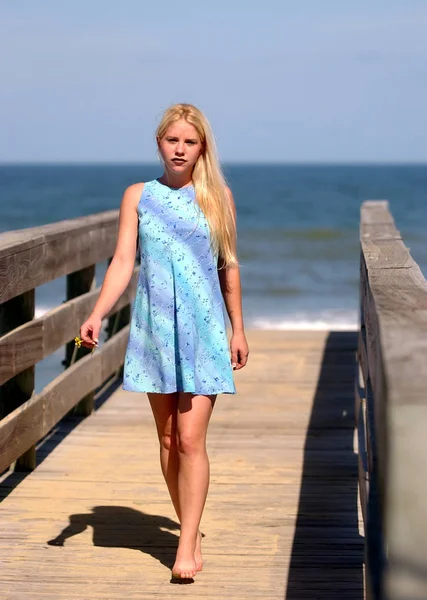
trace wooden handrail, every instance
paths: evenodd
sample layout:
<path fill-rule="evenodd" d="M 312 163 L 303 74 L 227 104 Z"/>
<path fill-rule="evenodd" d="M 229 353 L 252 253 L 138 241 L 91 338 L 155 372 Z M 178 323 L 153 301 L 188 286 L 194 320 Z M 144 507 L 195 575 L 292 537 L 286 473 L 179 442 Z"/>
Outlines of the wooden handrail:
<path fill-rule="evenodd" d="M 116 242 L 118 226 L 118 210 L 113 210 L 97 214 L 26 229 L 0 233 L 0 304 L 40 285 L 107 259 L 113 255 Z"/>
<path fill-rule="evenodd" d="M 425 550 L 427 539 L 427 523 L 425 518 L 427 447 L 427 283 L 419 267 L 404 244 L 395 224 L 386 201 L 364 202 L 361 208 L 360 241 L 361 246 L 360 281 L 360 325 L 356 387 L 356 418 L 359 446 L 359 480 L 366 541 L 366 563 L 367 599 L 403 600 L 409 598 L 427 598 L 427 556 Z"/>
<path fill-rule="evenodd" d="M 0 473 L 16 460 L 15 469 L 32 470 L 36 465 L 35 445 L 72 408 L 76 414 L 88 415 L 93 411 L 95 390 L 122 368 L 129 330 L 130 305 L 135 295 L 139 266 L 135 266 L 129 285 L 107 315 L 109 340 L 92 355 L 88 356 L 89 350 L 82 348 L 78 349 L 77 362 L 71 365 L 71 358 L 74 348 L 74 337 L 78 334 L 80 326 L 90 314 L 102 288 L 95 288 L 95 263 L 111 259 L 115 248 L 118 228 L 119 210 L 115 210 L 41 226 L 0 234 Z M 35 287 L 67 275 L 67 300 L 35 320 Z M 34 394 L 34 365 L 65 344 L 67 368 L 38 394 Z"/>

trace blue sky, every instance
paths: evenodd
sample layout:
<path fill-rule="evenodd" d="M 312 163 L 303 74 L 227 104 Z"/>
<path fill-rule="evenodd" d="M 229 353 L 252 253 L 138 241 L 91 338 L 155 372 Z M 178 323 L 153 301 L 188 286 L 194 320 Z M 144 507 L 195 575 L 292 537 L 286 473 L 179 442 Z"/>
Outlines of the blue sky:
<path fill-rule="evenodd" d="M 309 0 L 289 1 L 284 0 L 195 2 L 124 0 L 115 3 L 98 0 L 38 0 L 3 0 L 0 5 L 0 91 L 0 162 L 100 162 L 107 161 L 156 162 L 154 131 L 164 108 L 176 102 L 192 102 L 203 110 L 212 124 L 221 159 L 230 162 L 423 162 L 427 160 L 427 1 L 361 0 L 354 2 Z"/>

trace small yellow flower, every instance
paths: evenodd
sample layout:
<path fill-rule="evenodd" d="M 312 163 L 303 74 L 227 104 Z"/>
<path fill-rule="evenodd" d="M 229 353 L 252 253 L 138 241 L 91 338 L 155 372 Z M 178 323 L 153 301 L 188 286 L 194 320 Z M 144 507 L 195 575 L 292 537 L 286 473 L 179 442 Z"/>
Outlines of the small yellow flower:
<path fill-rule="evenodd" d="M 80 348 L 83 342 L 83 340 L 78 336 L 77 335 L 74 339 L 75 342 L 75 346 L 77 346 L 77 348 Z M 93 353 L 96 347 L 96 343 L 92 348 L 91 352 Z"/>

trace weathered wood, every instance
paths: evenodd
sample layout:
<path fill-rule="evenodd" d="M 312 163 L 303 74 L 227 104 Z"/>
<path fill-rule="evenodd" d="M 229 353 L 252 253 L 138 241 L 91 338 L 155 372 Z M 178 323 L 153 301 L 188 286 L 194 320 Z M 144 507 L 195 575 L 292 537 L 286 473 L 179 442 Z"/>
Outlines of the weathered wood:
<path fill-rule="evenodd" d="M 85 268 L 67 275 L 66 282 L 66 300 L 68 301 L 92 291 L 96 288 L 95 265 L 90 265 Z M 74 341 L 72 340 L 66 344 L 66 351 L 64 364 L 66 368 L 70 365 L 74 349 Z"/>
<path fill-rule="evenodd" d="M 5 417 L 27 401 L 32 396 L 34 389 L 35 369 L 34 363 L 0 386 L 0 419 Z M 30 290 L 0 305 L 0 335 L 20 326 L 33 318 L 35 309 L 35 295 L 34 290 Z M 13 460 L 17 459 L 14 468 L 18 471 L 27 471 L 35 468 L 36 462 L 36 452 L 35 445 L 27 445 L 21 452 L 16 453 Z M 5 466 L 9 466 L 11 463 L 7 464 L 9 465 L 0 466 L 0 474 Z"/>
<path fill-rule="evenodd" d="M 52 280 L 105 260 L 114 254 L 117 237 L 119 210 L 115 210 L 41 226 L 0 234 L 0 304 L 14 297 Z"/>
<path fill-rule="evenodd" d="M 67 275 L 66 286 L 66 300 L 73 299 L 88 292 L 92 291 L 96 288 L 95 265 L 89 265 L 88 267 Z M 94 408 L 94 389 L 86 395 L 73 407 L 72 412 L 77 416 L 87 416 L 91 414 Z M 70 366 L 75 347 L 74 339 L 66 344 L 65 349 L 65 356 L 64 365 L 66 369 Z M 89 349 L 82 347 L 75 353 L 75 361 L 92 352 Z"/>
<path fill-rule="evenodd" d="M 202 522 L 204 567 L 192 586 L 182 588 L 169 584 L 179 534 L 178 525 L 160 469 L 157 434 L 146 394 L 117 391 L 91 415 L 64 437 L 65 423 L 38 450 L 46 457 L 33 473 L 13 489 L 14 478 L 3 481 L 2 534 L 0 541 L 3 593 L 8 600 L 92 598 L 113 600 L 133 597 L 142 600 L 189 595 L 195 600 L 302 599 L 363 600 L 363 539 L 360 534 L 361 517 L 357 499 L 357 458 L 354 445 L 353 379 L 339 377 L 343 367 L 350 371 L 354 364 L 356 334 L 248 330 L 247 335 L 251 352 L 247 368 L 234 373 L 238 395 L 218 397 L 210 423 L 207 441 L 212 479 Z M 263 375 L 269 363 L 270 380 Z"/>
<path fill-rule="evenodd" d="M 422 476 L 427 466 L 427 396 L 425 391 L 427 386 L 427 282 L 405 246 L 389 212 L 387 202 L 369 202 L 362 205 L 360 234 L 361 248 L 361 285 L 360 289 L 361 321 L 364 325 L 364 336 L 359 338 L 359 359 L 363 373 L 366 398 L 366 447 L 370 486 L 365 517 L 365 528 L 368 551 L 368 598 L 385 598 L 389 600 L 418 599 L 427 598 L 427 579 L 421 574 L 427 572 L 427 559 L 424 551 L 427 540 L 427 525 L 423 515 L 427 493 L 427 480 Z"/>
<path fill-rule="evenodd" d="M 100 293 L 101 287 L 70 300 L 51 310 L 40 317 L 28 322 L 0 337 L 0 384 L 4 382 L 48 356 L 77 335 L 81 325 L 90 314 Z M 139 273 L 139 267 L 135 267 L 130 283 L 119 299 L 105 317 L 109 317 L 132 302 L 135 295 L 137 281 Z"/>
<path fill-rule="evenodd" d="M 34 395 L 0 422 L 0 472 L 51 430 L 54 425 L 65 415 L 83 398 L 107 380 L 117 369 L 117 365 L 123 362 L 129 333 L 129 327 L 123 329 L 94 353 L 83 358 L 70 367 L 46 386 L 38 395 Z"/>
<path fill-rule="evenodd" d="M 356 428 L 358 444 L 358 464 L 359 470 L 358 474 L 359 480 L 360 500 L 363 517 L 365 522 L 367 518 L 367 500 L 369 493 L 369 475 L 367 449 L 366 405 L 366 401 L 363 382 L 363 378 L 359 375 L 355 380 L 355 414 Z"/>

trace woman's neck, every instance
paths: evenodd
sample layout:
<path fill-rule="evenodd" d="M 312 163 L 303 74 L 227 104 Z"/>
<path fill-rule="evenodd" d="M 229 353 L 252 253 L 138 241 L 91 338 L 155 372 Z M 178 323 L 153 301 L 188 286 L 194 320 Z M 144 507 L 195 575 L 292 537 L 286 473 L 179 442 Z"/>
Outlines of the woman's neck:
<path fill-rule="evenodd" d="M 187 186 L 192 183 L 192 172 L 188 173 L 182 173 L 177 174 L 177 173 L 170 172 L 165 169 L 164 173 L 159 179 L 160 182 L 165 184 L 170 187 L 178 188 Z"/>

